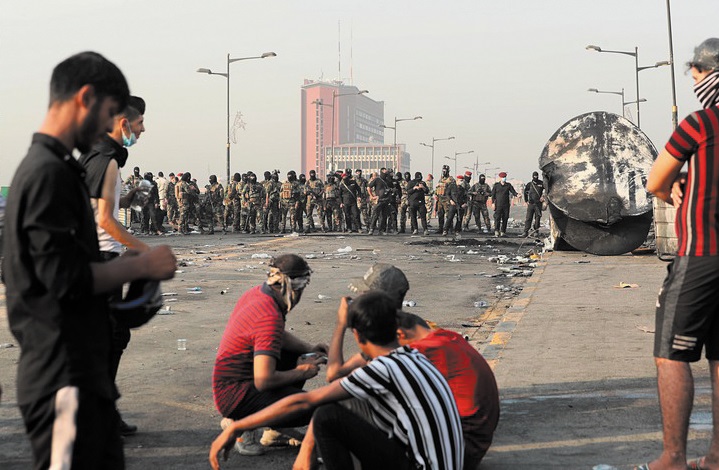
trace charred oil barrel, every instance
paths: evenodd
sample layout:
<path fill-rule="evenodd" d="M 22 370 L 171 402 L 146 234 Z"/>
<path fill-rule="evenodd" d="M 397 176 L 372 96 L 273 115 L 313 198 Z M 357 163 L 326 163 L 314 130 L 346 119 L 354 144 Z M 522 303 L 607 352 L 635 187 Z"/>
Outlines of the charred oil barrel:
<path fill-rule="evenodd" d="M 646 179 L 657 154 L 655 147 L 644 133 L 624 117 L 605 112 L 591 112 L 572 118 L 556 131 L 545 146 L 539 160 L 539 165 L 543 173 L 548 206 L 560 238 L 576 249 L 599 255 L 614 255 L 626 253 L 637 248 L 646 240 L 652 221 L 652 197 L 646 190 Z"/>

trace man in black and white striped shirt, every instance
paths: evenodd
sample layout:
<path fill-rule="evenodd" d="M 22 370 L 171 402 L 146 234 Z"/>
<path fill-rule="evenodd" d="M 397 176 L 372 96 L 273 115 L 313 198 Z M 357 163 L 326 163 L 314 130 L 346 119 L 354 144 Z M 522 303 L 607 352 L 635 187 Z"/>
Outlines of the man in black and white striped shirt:
<path fill-rule="evenodd" d="M 426 357 L 415 350 L 399 346 L 396 335 L 397 327 L 394 302 L 385 293 L 374 291 L 357 297 L 349 307 L 348 323 L 362 353 L 370 362 L 350 375 L 321 388 L 305 393 L 296 394 L 279 401 L 259 412 L 234 422 L 213 442 L 210 454 L 210 463 L 215 470 L 219 468 L 218 455 L 223 450 L 226 459 L 235 442 L 235 438 L 245 430 L 272 425 L 289 414 L 318 407 L 314 414 L 314 435 L 327 470 L 352 468 L 351 453 L 361 462 L 362 468 L 423 469 L 462 469 L 464 445 L 459 414 L 451 391 L 445 379 Z M 357 398 L 369 406 L 372 424 L 335 402 L 352 397 Z"/>

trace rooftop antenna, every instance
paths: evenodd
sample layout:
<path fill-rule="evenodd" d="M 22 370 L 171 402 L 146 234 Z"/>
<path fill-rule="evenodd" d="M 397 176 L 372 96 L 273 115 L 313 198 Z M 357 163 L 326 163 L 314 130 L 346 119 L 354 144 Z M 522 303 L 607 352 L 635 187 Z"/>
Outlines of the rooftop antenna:
<path fill-rule="evenodd" d="M 341 74 L 341 49 L 340 28 L 340 20 L 338 20 L 338 82 L 341 82 L 342 79 Z"/>

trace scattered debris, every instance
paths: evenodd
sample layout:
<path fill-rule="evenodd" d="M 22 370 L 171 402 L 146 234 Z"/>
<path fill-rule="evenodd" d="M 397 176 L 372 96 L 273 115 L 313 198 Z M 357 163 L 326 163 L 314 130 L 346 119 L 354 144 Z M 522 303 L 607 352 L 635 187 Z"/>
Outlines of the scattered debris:
<path fill-rule="evenodd" d="M 639 286 L 638 284 L 634 284 L 622 282 L 621 282 L 617 285 L 613 286 L 613 287 L 622 289 L 633 288 L 638 288 Z"/>
<path fill-rule="evenodd" d="M 347 247 L 337 249 L 337 252 L 342 253 L 348 253 L 353 251 L 351 246 L 345 246 Z"/>
<path fill-rule="evenodd" d="M 328 296 L 322 294 L 318 294 L 318 296 L 317 296 L 319 300 L 330 300 L 331 298 L 332 297 Z"/>
<path fill-rule="evenodd" d="M 652 328 L 645 326 L 638 326 L 640 325 L 636 326 L 639 330 L 645 333 L 655 333 L 655 332 L 654 328 Z"/>
<path fill-rule="evenodd" d="M 1 343 L 0 345 L 0 349 L 7 349 L 15 347 L 13 343 Z"/>
<path fill-rule="evenodd" d="M 416 302 L 413 300 L 406 300 L 402 302 L 402 306 L 405 307 L 414 307 L 416 306 Z"/>
<path fill-rule="evenodd" d="M 265 253 L 256 253 L 251 255 L 251 259 L 268 259 L 272 257 L 269 254 Z"/>
<path fill-rule="evenodd" d="M 477 308 L 485 308 L 489 306 L 488 302 L 481 300 L 483 301 L 475 301 L 474 303 L 474 307 Z"/>

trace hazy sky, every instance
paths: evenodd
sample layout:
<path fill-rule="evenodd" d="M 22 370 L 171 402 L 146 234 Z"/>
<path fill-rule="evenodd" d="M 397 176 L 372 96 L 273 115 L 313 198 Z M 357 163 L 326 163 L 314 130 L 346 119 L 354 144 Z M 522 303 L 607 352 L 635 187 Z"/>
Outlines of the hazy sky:
<path fill-rule="evenodd" d="M 77 51 L 96 50 L 117 64 L 128 78 L 132 92 L 147 99 L 146 132 L 131 150 L 124 176 L 137 164 L 144 171 L 190 171 L 203 183 L 211 173 L 225 175 L 226 91 L 224 78 L 194 72 L 201 66 L 224 72 L 227 52 L 233 57 L 255 56 L 270 50 L 278 54 L 273 58 L 231 64 L 231 115 L 241 111 L 246 126 L 232 146 L 232 171 L 300 168 L 300 88 L 304 79 L 338 78 L 338 20 L 341 24 L 341 77 L 368 91 L 373 99 L 385 102 L 385 122 L 391 126 L 394 119 L 422 115 L 422 121 L 398 123 L 398 142 L 405 142 L 412 156 L 411 171 L 429 172 L 430 150 L 418 143 L 455 135 L 454 141 L 436 143 L 435 170 L 456 152 L 475 150 L 475 154 L 459 156 L 458 170 L 479 160 L 509 172 L 511 177 L 528 179 L 549 136 L 573 116 L 599 109 L 621 114 L 621 99 L 618 95 L 588 93 L 587 88 L 615 91 L 625 89 L 627 102 L 635 100 L 634 57 L 585 51 L 587 43 L 607 49 L 632 51 L 638 45 L 641 67 L 669 59 L 666 0 L 582 0 L 426 1 L 386 0 L 382 1 L 212 0 L 198 2 L 169 0 L 0 0 L 0 185 L 8 185 L 46 111 L 50 73 L 57 63 Z M 672 6 L 676 84 L 680 119 L 699 106 L 684 64 L 691 59 L 694 47 L 708 37 L 717 36 L 718 0 L 674 0 Z M 640 72 L 642 128 L 659 149 L 671 133 L 671 83 L 669 66 Z M 626 108 L 635 121 L 635 105 Z"/>

